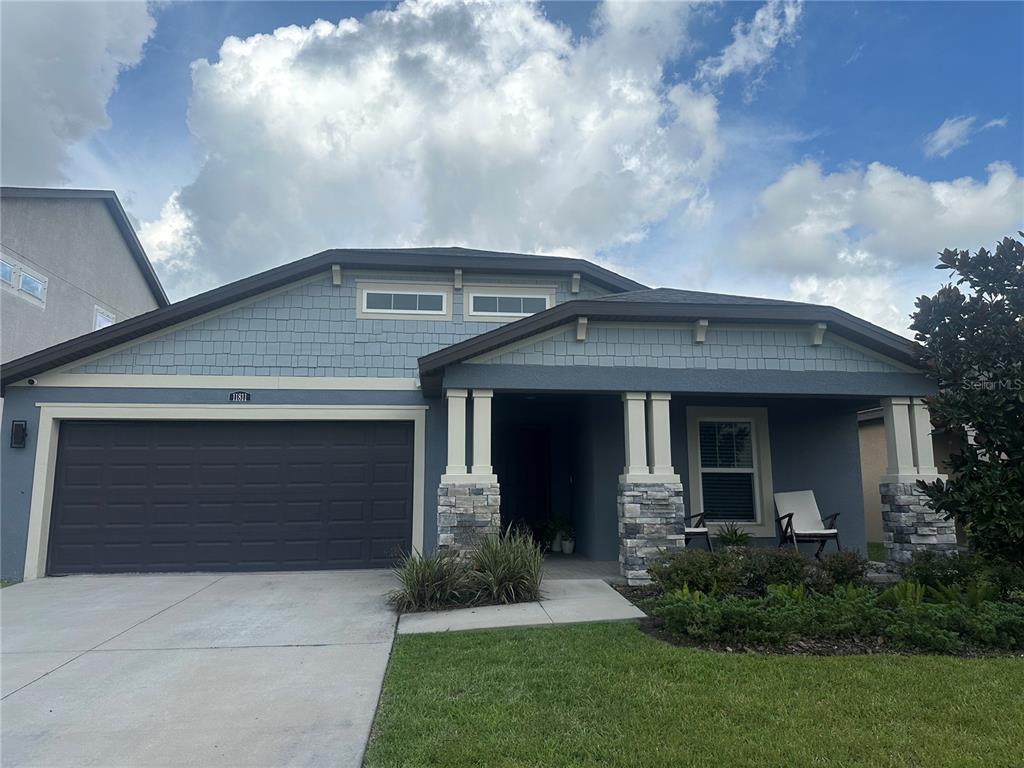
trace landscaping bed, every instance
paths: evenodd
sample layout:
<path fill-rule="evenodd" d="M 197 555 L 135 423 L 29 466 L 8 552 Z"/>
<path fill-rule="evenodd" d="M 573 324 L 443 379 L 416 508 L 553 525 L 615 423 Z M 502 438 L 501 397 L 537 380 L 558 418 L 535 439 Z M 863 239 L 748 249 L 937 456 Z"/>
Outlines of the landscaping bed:
<path fill-rule="evenodd" d="M 775 656 L 747 653 L 715 653 L 658 642 L 631 624 L 610 624 L 402 636 L 396 640 L 365 762 L 367 768 L 418 766 L 600 766 L 608 768 L 718 766 L 854 767 L 967 766 L 998 768 L 1020 765 L 1020 713 L 1024 708 L 1024 662 L 1011 658 L 960 659 L 943 656 Z"/>
<path fill-rule="evenodd" d="M 643 629 L 656 637 L 677 644 L 717 650 L 812 655 L 840 655 L 880 653 L 940 653 L 970 656 L 1024 653 L 1024 572 L 1016 567 L 965 556 L 919 555 L 904 569 L 904 580 L 885 589 L 866 583 L 867 562 L 851 552 L 825 557 L 820 564 L 793 552 L 729 547 L 715 553 L 689 549 L 663 559 L 651 569 L 654 584 L 644 587 L 620 587 L 620 591 L 652 617 Z"/>

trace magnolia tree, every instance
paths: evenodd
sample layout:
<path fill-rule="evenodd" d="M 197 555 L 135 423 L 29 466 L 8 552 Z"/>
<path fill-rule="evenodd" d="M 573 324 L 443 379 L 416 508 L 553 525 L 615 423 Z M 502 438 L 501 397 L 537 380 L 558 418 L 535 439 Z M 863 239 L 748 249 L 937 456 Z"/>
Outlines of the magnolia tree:
<path fill-rule="evenodd" d="M 935 424 L 960 436 L 960 448 L 951 456 L 949 480 L 920 484 L 934 510 L 955 518 L 963 525 L 973 550 L 1024 564 L 1024 241 L 1005 237 L 992 252 L 981 248 L 975 253 L 946 249 L 940 256 L 938 269 L 951 270 L 956 281 L 941 287 L 934 296 L 920 296 L 911 327 L 922 346 L 921 357 L 940 390 L 928 402 Z"/>

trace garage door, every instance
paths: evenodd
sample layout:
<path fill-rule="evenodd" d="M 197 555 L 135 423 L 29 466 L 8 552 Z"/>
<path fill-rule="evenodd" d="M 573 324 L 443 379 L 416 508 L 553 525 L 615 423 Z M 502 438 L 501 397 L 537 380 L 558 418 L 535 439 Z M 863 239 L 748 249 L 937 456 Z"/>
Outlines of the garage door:
<path fill-rule="evenodd" d="M 408 551 L 411 543 L 413 452 L 411 422 L 159 422 L 155 421 L 67 422 L 61 424 L 53 500 L 48 568 L 49 574 L 186 571 L 241 571 L 389 567 L 399 551 Z"/>

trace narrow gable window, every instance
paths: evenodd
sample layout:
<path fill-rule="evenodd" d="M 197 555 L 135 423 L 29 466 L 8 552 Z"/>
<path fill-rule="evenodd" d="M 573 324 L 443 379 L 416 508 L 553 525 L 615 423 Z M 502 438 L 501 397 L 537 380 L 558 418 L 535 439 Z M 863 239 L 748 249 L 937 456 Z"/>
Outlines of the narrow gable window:
<path fill-rule="evenodd" d="M 497 286 L 467 288 L 464 307 L 466 319 L 491 321 L 498 320 L 512 320 L 544 311 L 554 305 L 554 288 L 527 288 L 515 287 L 503 290 Z"/>

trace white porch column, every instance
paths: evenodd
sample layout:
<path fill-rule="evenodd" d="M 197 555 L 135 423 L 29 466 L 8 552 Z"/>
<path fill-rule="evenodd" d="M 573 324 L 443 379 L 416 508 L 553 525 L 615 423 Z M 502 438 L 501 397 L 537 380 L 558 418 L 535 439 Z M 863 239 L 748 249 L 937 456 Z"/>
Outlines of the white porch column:
<path fill-rule="evenodd" d="M 646 393 L 640 392 L 627 392 L 622 395 L 623 404 L 625 443 L 625 465 L 621 482 L 644 482 L 650 475 L 648 464 L 645 416 L 645 407 Z"/>
<path fill-rule="evenodd" d="M 651 480 L 658 482 L 679 482 L 679 477 L 675 473 L 672 465 L 670 419 L 670 409 L 671 393 L 650 392 L 648 396 L 647 411 L 647 431 Z"/>
<path fill-rule="evenodd" d="M 463 476 L 467 474 L 466 459 L 466 407 L 467 389 L 448 389 L 446 394 L 448 413 L 448 460 L 445 472 L 446 476 Z"/>
<path fill-rule="evenodd" d="M 493 475 L 493 470 L 491 463 L 491 407 L 493 391 L 488 389 L 474 389 L 472 393 L 473 403 L 473 418 L 472 475 Z"/>
<path fill-rule="evenodd" d="M 912 398 L 910 405 L 910 417 L 914 462 L 918 474 L 924 476 L 939 474 L 935 465 L 931 423 L 928 409 L 922 398 Z"/>
<path fill-rule="evenodd" d="M 914 459 L 914 442 L 911 429 L 910 408 L 911 399 L 906 397 L 882 398 L 883 416 L 887 449 L 888 464 L 886 477 L 888 482 L 900 482 L 898 478 L 916 476 L 917 472 Z"/>

